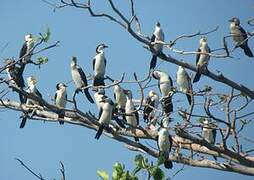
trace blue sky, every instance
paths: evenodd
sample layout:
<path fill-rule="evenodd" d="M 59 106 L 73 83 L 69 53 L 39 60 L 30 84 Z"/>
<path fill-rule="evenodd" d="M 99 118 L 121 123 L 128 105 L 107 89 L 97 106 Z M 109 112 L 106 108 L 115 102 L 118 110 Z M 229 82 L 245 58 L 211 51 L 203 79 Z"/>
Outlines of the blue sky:
<path fill-rule="evenodd" d="M 78 62 L 83 68 L 87 74 L 92 73 L 92 59 L 95 54 L 95 47 L 102 41 L 110 47 L 106 49 L 107 65 L 107 74 L 115 78 L 120 78 L 123 72 L 127 73 L 126 79 L 132 79 L 133 72 L 137 72 L 140 78 L 144 76 L 147 71 L 151 54 L 136 41 L 119 26 L 104 19 L 91 18 L 85 10 L 66 8 L 53 12 L 51 7 L 39 0 L 0 0 L 1 31 L 0 36 L 0 48 L 8 44 L 0 54 L 1 59 L 8 57 L 17 57 L 23 42 L 24 35 L 28 33 L 37 34 L 49 27 L 52 35 L 50 40 L 51 44 L 60 39 L 60 47 L 49 50 L 40 54 L 49 57 L 49 62 L 40 69 L 30 65 L 25 72 L 25 78 L 31 75 L 37 76 L 39 83 L 38 87 L 46 100 L 50 101 L 49 96 L 53 96 L 55 91 L 55 84 L 60 81 L 67 82 L 71 80 L 70 71 L 70 58 L 74 55 L 78 57 Z M 60 178 L 59 166 L 59 160 L 65 163 L 67 179 L 97 179 L 96 170 L 103 169 L 111 172 L 113 163 L 119 161 L 126 164 L 127 168 L 132 168 L 132 164 L 135 153 L 127 151 L 123 144 L 112 141 L 104 136 L 98 141 L 94 140 L 95 132 L 84 128 L 66 124 L 60 127 L 58 123 L 46 123 L 39 121 L 28 121 L 24 129 L 18 128 L 20 122 L 19 118 L 20 114 L 8 110 L 1 112 L 0 123 L 0 179 L 6 180 L 25 179 L 34 179 L 34 177 L 30 174 L 13 159 L 17 157 L 21 159 L 38 172 L 42 173 L 47 178 Z M 222 37 L 229 33 L 228 20 L 235 15 L 242 20 L 243 27 L 249 31 L 254 30 L 246 23 L 249 18 L 253 17 L 254 5 L 253 0 L 212 0 L 170 0 L 159 0 L 155 1 L 149 0 L 136 1 L 136 11 L 141 23 L 143 33 L 150 35 L 153 31 L 155 22 L 160 20 L 167 42 L 182 34 L 190 34 L 199 30 L 205 32 L 219 25 L 219 30 L 215 33 L 209 35 L 208 39 L 211 49 L 221 47 Z M 219 70 L 234 80 L 254 89 L 254 82 L 252 78 L 253 60 L 246 57 L 241 50 L 235 50 L 233 59 L 211 59 L 209 68 L 213 71 Z M 176 180 L 181 180 L 189 177 L 208 180 L 217 178 L 249 180 L 251 177 L 207 169 L 187 167 L 185 171 L 174 178 Z M 179 49 L 194 51 L 198 48 L 199 37 L 181 41 L 175 46 Z M 78 95 L 80 109 L 97 113 L 96 105 L 90 105 L 82 95 Z M 212 85 L 221 91 L 227 91 L 228 88 L 221 89 L 221 84 L 212 82 L 211 79 L 203 77 L 200 82 L 193 87 L 196 89 L 201 88 L 206 84 Z M 163 63 L 158 68 L 168 72 L 175 81 L 176 66 L 171 64 Z M 195 63 L 195 55 L 181 56 L 165 50 L 166 53 L 188 62 Z M 127 1 L 120 1 L 116 4 L 127 14 L 130 12 L 125 9 L 128 5 Z M 109 5 L 96 3 L 96 9 L 109 11 Z M 176 165 L 172 171 L 167 171 L 167 175 L 172 175 L 181 166 Z M 74 89 L 73 85 L 69 84 L 68 91 L 70 96 Z M 254 51 L 254 40 L 250 39 L 249 44 Z M 185 99 L 185 96 L 177 95 L 175 99 Z M 108 90 L 107 95 L 111 96 L 112 92 Z M 126 88 L 130 88 L 128 84 L 123 86 Z M 136 99 L 139 93 L 134 93 Z M 16 94 L 9 97 L 16 98 Z M 253 130 L 253 126 L 249 130 Z"/>

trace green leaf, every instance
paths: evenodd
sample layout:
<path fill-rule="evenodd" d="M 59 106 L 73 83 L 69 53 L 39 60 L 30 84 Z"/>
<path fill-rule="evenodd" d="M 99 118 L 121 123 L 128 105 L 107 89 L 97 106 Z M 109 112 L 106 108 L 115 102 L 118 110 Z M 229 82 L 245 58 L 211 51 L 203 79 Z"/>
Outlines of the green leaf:
<path fill-rule="evenodd" d="M 120 178 L 124 172 L 124 165 L 123 167 L 120 163 L 116 162 L 113 167 L 112 179 L 115 180 L 121 179 Z"/>
<path fill-rule="evenodd" d="M 48 26 L 46 32 L 43 36 L 43 40 L 44 42 L 48 42 L 50 38 L 51 34 L 49 27 Z"/>
<path fill-rule="evenodd" d="M 141 154 L 137 155 L 136 154 L 134 161 L 136 166 L 143 169 L 144 168 L 143 164 L 144 158 Z"/>
<path fill-rule="evenodd" d="M 132 174 L 135 175 L 142 169 L 140 167 L 136 167 L 133 171 Z"/>
<path fill-rule="evenodd" d="M 42 64 L 46 64 L 48 62 L 48 58 L 46 57 L 40 57 L 38 58 L 37 59 L 37 64 L 42 65 Z"/>
<path fill-rule="evenodd" d="M 165 176 L 163 171 L 157 166 L 155 166 L 152 170 L 152 172 L 151 173 L 154 179 L 155 180 L 161 180 L 165 179 Z"/>
<path fill-rule="evenodd" d="M 104 180 L 109 180 L 109 176 L 107 172 L 102 170 L 98 170 L 97 172 L 98 176 Z"/>

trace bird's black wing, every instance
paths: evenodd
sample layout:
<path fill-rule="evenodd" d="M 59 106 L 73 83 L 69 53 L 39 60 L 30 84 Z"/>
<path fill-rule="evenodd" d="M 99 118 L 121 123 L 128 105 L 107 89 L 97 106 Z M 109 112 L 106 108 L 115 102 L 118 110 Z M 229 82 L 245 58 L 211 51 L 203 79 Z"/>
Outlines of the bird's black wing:
<path fill-rule="evenodd" d="M 154 34 L 153 34 L 151 38 L 151 42 L 154 42 L 156 37 Z"/>
<path fill-rule="evenodd" d="M 198 54 L 202 51 L 201 50 L 199 47 L 197 51 L 198 52 L 196 56 L 196 66 L 198 63 L 200 58 L 200 54 Z"/>
<path fill-rule="evenodd" d="M 239 29 L 241 33 L 242 34 L 244 39 L 247 39 L 247 34 L 245 30 L 240 26 L 239 25 Z"/>
<path fill-rule="evenodd" d="M 135 111 L 135 116 L 137 121 L 137 125 L 139 125 L 139 115 L 137 111 Z"/>
<path fill-rule="evenodd" d="M 56 103 L 57 94 L 56 92 L 54 98 L 54 99 Z"/>
<path fill-rule="evenodd" d="M 94 57 L 93 62 L 93 71 L 95 68 L 95 63 L 96 59 Z"/>
<path fill-rule="evenodd" d="M 217 135 L 216 129 L 213 129 L 212 131 L 213 137 L 213 141 L 215 144 L 216 140 L 216 133 Z"/>
<path fill-rule="evenodd" d="M 42 98 L 42 95 L 36 87 L 36 89 L 35 93 L 38 97 Z"/>
<path fill-rule="evenodd" d="M 106 67 L 107 61 L 105 57 L 104 58 L 105 67 Z"/>
<path fill-rule="evenodd" d="M 101 107 L 99 111 L 98 120 L 99 120 L 101 116 L 103 111 Z"/>
<path fill-rule="evenodd" d="M 26 42 L 25 42 L 22 47 L 19 54 L 19 58 L 23 57 L 26 53 L 27 51 L 27 46 Z"/>
<path fill-rule="evenodd" d="M 68 99 L 67 92 L 65 96 L 66 102 Z"/>
<path fill-rule="evenodd" d="M 83 81 L 85 86 L 89 85 L 87 84 L 87 80 L 86 76 L 84 72 L 81 68 L 81 67 L 78 66 L 77 69 L 81 77 L 82 81 Z"/>
<path fill-rule="evenodd" d="M 171 88 L 173 87 L 173 81 L 171 77 L 169 76 L 168 75 L 169 79 Z"/>

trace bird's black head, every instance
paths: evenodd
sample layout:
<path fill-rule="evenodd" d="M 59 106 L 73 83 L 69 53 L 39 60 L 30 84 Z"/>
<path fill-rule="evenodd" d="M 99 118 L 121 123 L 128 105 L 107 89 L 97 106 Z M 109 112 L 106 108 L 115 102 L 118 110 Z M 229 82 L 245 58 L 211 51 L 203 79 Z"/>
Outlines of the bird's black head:
<path fill-rule="evenodd" d="M 158 80 L 160 78 L 159 75 L 158 71 L 153 71 L 152 74 L 153 78 Z"/>
<path fill-rule="evenodd" d="M 96 47 L 96 52 L 99 53 L 104 49 L 109 47 L 103 43 L 102 43 L 100 44 Z"/>
<path fill-rule="evenodd" d="M 234 17 L 230 19 L 229 22 L 233 22 L 237 25 L 240 25 L 240 21 L 239 18 L 235 17 Z"/>
<path fill-rule="evenodd" d="M 156 22 L 156 26 L 159 27 L 160 27 L 160 22 Z"/>
<path fill-rule="evenodd" d="M 56 85 L 56 89 L 59 90 L 64 87 L 68 87 L 63 83 L 59 83 Z"/>

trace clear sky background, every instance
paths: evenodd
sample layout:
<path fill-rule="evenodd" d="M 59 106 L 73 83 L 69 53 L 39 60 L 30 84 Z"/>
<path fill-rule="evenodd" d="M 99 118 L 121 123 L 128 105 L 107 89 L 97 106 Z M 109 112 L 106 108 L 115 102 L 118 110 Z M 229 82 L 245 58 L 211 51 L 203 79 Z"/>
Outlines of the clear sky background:
<path fill-rule="evenodd" d="M 31 75 L 37 76 L 39 82 L 38 87 L 46 100 L 50 101 L 50 96 L 54 96 L 56 82 L 67 82 L 71 80 L 70 69 L 70 60 L 73 55 L 77 56 L 78 62 L 83 68 L 87 74 L 92 73 L 92 60 L 95 53 L 95 47 L 102 41 L 110 47 L 106 49 L 107 65 L 107 74 L 116 79 L 120 78 L 123 72 L 127 72 L 127 79 L 132 79 L 133 72 L 137 72 L 141 79 L 146 73 L 149 65 L 151 54 L 119 26 L 104 19 L 91 18 L 85 10 L 66 8 L 53 12 L 52 7 L 39 0 L 0 0 L 0 17 L 1 21 L 0 38 L 0 58 L 17 57 L 24 40 L 24 35 L 28 33 L 37 34 L 45 31 L 46 27 L 50 28 L 52 35 L 50 40 L 51 44 L 60 39 L 60 47 L 49 50 L 41 54 L 49 57 L 49 62 L 40 69 L 34 66 L 29 66 L 24 74 L 25 78 Z M 21 159 L 36 171 L 42 173 L 45 178 L 60 178 L 59 166 L 59 161 L 64 162 L 66 170 L 66 179 L 99 179 L 95 170 L 102 169 L 111 172 L 113 163 L 119 161 L 126 164 L 127 168 L 133 169 L 132 163 L 136 152 L 130 152 L 121 144 L 102 136 L 99 141 L 94 140 L 95 131 L 68 124 L 61 126 L 57 123 L 45 123 L 41 121 L 28 121 L 24 129 L 18 129 L 20 122 L 19 118 L 20 114 L 9 110 L 1 112 L 0 121 L 0 180 L 13 180 L 22 179 L 31 180 L 36 179 L 13 159 L 17 157 Z M 253 16 L 254 4 L 253 0 L 171 0 L 140 0 L 135 2 L 136 11 L 141 23 L 143 33 L 151 36 L 156 21 L 160 21 L 165 34 L 166 42 L 182 34 L 189 34 L 199 31 L 207 32 L 219 24 L 219 30 L 215 33 L 208 35 L 208 39 L 211 50 L 222 46 L 222 37 L 229 33 L 229 25 L 228 20 L 235 15 L 242 20 L 242 26 L 249 31 L 253 31 L 253 27 L 247 26 L 247 20 Z M 243 51 L 237 49 L 233 54 L 235 59 L 211 59 L 209 68 L 213 71 L 220 71 L 234 80 L 254 89 L 253 70 L 254 60 L 244 56 Z M 208 169 L 188 167 L 185 171 L 174 178 L 176 180 L 183 180 L 189 178 L 210 180 L 214 179 L 249 180 L 254 178 L 252 177 Z M 176 46 L 177 48 L 190 51 L 196 51 L 200 37 L 180 41 Z M 78 95 L 80 109 L 97 113 L 95 105 L 90 105 L 83 95 Z M 221 91 L 227 91 L 227 88 L 221 89 L 220 83 L 214 83 L 210 79 L 203 77 L 200 82 L 194 86 L 195 90 L 201 88 L 206 84 L 212 85 Z M 175 81 L 176 66 L 171 64 L 163 63 L 158 68 L 168 72 Z M 165 50 L 166 53 L 188 62 L 195 63 L 195 55 L 181 56 Z M 118 1 L 117 5 L 128 15 L 128 1 Z M 109 6 L 97 0 L 95 9 L 109 11 Z M 169 176 L 176 172 L 181 166 L 175 164 L 174 169 L 165 172 Z M 68 91 L 70 96 L 74 90 L 73 85 L 69 84 Z M 254 41 L 252 38 L 248 44 L 254 52 Z M 185 96 L 178 95 L 173 98 L 185 100 Z M 107 91 L 108 96 L 112 96 L 112 91 Z M 254 130 L 252 122 L 249 132 Z M 16 94 L 9 98 L 17 99 Z M 135 98 L 138 98 L 138 93 L 134 93 Z M 253 134 L 249 133 L 250 138 L 253 138 Z M 124 84 L 125 89 L 130 87 Z"/>

